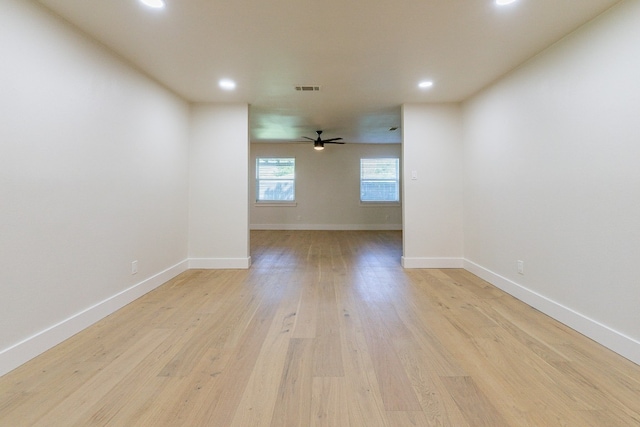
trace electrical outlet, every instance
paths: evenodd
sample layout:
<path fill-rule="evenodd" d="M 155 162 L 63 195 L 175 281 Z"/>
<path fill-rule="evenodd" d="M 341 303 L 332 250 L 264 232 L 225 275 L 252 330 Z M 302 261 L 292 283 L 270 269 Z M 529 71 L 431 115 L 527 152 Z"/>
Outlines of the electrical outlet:
<path fill-rule="evenodd" d="M 131 273 L 132 275 L 137 274 L 138 270 L 138 261 L 136 260 L 131 263 Z"/>
<path fill-rule="evenodd" d="M 518 274 L 524 275 L 524 261 L 520 260 L 518 260 L 517 263 L 517 270 Z"/>

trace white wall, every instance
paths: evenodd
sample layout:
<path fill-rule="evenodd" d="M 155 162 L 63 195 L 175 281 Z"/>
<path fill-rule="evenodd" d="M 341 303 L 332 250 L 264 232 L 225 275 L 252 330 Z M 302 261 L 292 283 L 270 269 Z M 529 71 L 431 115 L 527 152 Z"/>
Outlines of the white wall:
<path fill-rule="evenodd" d="M 468 268 L 551 315 L 640 364 L 640 282 L 638 268 L 640 260 L 640 110 L 640 1 L 626 1 L 541 54 L 512 74 L 469 101 L 464 105 L 465 183 L 465 254 Z M 524 276 L 516 273 L 516 260 L 524 260 Z"/>
<path fill-rule="evenodd" d="M 0 6 L 0 210 L 0 375 L 106 315 L 186 268 L 187 245 L 188 157 L 188 105 L 56 19 L 32 2 L 3 0 Z M 138 259 L 139 273 L 131 275 L 131 262 Z"/>
<path fill-rule="evenodd" d="M 313 143 L 297 144 L 251 143 L 250 184 L 251 227 L 255 229 L 343 229 L 354 230 L 401 229 L 401 205 L 384 205 L 360 204 L 360 158 L 401 157 L 401 144 L 359 144 L 327 145 L 323 151 L 313 150 Z M 296 206 L 259 206 L 255 203 L 256 197 L 255 171 L 256 157 L 294 157 L 296 161 Z"/>
<path fill-rule="evenodd" d="M 248 268 L 250 264 L 249 249 L 248 166 L 249 160 L 248 105 L 205 104 L 192 107 L 190 156 L 189 255 L 191 268 Z"/>
<path fill-rule="evenodd" d="M 403 125 L 403 201 L 403 226 L 404 231 L 403 266 L 407 268 L 439 268 L 462 267 L 463 244 L 462 227 L 462 172 L 461 111 L 459 105 L 441 105 L 405 104 L 402 111 Z M 416 179 L 411 178 L 415 171 Z"/>

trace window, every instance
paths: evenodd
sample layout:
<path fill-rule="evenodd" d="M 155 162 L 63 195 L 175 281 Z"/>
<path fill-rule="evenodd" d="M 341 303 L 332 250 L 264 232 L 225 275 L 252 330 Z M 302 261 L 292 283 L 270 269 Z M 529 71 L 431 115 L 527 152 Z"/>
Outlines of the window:
<path fill-rule="evenodd" d="M 361 159 L 360 190 L 360 198 L 361 202 L 399 202 L 399 158 L 381 158 L 379 159 Z"/>
<path fill-rule="evenodd" d="M 259 202 L 291 202 L 295 201 L 295 158 L 257 158 L 256 165 L 256 200 Z"/>

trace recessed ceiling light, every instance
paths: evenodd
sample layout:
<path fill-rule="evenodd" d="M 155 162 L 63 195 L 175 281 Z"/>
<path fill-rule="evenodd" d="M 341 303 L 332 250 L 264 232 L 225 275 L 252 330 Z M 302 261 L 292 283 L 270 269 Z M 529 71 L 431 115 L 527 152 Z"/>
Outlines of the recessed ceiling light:
<path fill-rule="evenodd" d="M 515 2 L 518 0 L 496 0 L 495 3 L 500 6 L 505 5 L 507 5 Z"/>
<path fill-rule="evenodd" d="M 236 84 L 233 80 L 227 79 L 223 79 L 219 81 L 219 86 L 224 90 L 233 90 L 236 88 Z"/>
<path fill-rule="evenodd" d="M 418 86 L 419 88 L 424 89 L 429 88 L 433 86 L 433 82 L 431 81 L 423 81 L 418 84 Z"/>
<path fill-rule="evenodd" d="M 147 6 L 152 8 L 161 9 L 165 7 L 165 1 L 163 0 L 140 0 L 141 2 Z"/>

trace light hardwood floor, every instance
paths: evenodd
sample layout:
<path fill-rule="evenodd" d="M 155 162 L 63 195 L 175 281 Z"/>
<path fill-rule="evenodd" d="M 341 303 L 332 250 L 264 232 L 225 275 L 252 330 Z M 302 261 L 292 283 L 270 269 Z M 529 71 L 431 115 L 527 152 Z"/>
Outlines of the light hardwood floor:
<path fill-rule="evenodd" d="M 520 302 L 464 270 L 403 270 L 400 265 L 401 232 L 255 231 L 251 235 L 253 266 L 248 270 L 193 270 L 185 273 L 0 379 L 0 426 L 362 426 L 606 426 L 640 426 L 640 367 L 617 355 Z"/>

